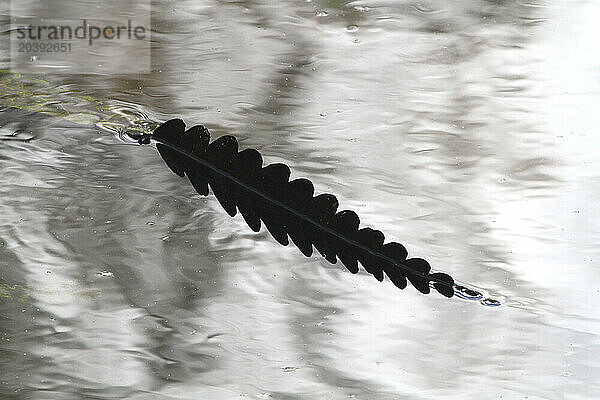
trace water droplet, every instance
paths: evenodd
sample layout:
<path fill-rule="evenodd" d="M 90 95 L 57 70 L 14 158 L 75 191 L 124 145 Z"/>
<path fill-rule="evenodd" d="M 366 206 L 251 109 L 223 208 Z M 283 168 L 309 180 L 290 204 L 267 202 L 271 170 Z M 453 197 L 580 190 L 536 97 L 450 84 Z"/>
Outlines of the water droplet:
<path fill-rule="evenodd" d="M 160 239 L 163 241 L 167 241 L 171 238 L 169 236 L 165 236 Z"/>
<path fill-rule="evenodd" d="M 456 285 L 455 288 L 455 294 L 459 297 L 469 300 L 478 300 L 483 299 L 483 294 L 477 291 L 461 285 Z"/>
<path fill-rule="evenodd" d="M 350 25 L 346 27 L 347 31 L 352 32 L 357 32 L 359 29 L 360 28 L 356 25 Z"/>
<path fill-rule="evenodd" d="M 112 272 L 108 271 L 105 270 L 105 271 L 98 272 L 96 275 L 103 277 L 112 277 L 115 275 Z"/>
<path fill-rule="evenodd" d="M 321 10 L 316 13 L 317 16 L 322 17 L 328 16 L 328 13 L 325 11 Z"/>

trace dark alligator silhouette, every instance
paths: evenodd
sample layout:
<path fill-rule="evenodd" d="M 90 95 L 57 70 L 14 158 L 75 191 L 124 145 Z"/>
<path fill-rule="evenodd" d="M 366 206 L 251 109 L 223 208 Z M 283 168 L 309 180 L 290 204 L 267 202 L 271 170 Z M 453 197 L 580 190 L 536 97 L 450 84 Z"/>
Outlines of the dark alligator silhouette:
<path fill-rule="evenodd" d="M 264 166 L 261 154 L 255 149 L 238 150 L 238 143 L 234 136 L 227 135 L 210 142 L 210 133 L 203 125 L 197 125 L 185 130 L 185 123 L 180 119 L 172 119 L 162 124 L 151 133 L 132 137 L 142 144 L 149 144 L 153 139 L 160 154 L 170 169 L 179 176 L 187 176 L 197 192 L 205 196 L 209 194 L 209 185 L 217 200 L 232 218 L 239 211 L 250 228 L 257 233 L 261 229 L 261 221 L 273 237 L 282 245 L 287 246 L 290 239 L 306 257 L 312 256 L 314 246 L 327 261 L 334 264 L 339 260 L 353 275 L 359 272 L 359 264 L 379 281 L 384 281 L 384 274 L 400 289 L 406 288 L 408 280 L 420 293 L 429 293 L 431 287 L 450 299 L 455 293 L 464 298 L 483 299 L 483 294 L 455 283 L 450 275 L 440 272 L 432 272 L 428 262 L 420 258 L 408 258 L 407 250 L 402 244 L 395 242 L 384 243 L 384 235 L 381 231 L 370 228 L 359 228 L 359 218 L 355 212 L 348 210 L 338 211 L 338 200 L 333 194 L 320 194 L 315 196 L 312 181 L 302 178 L 290 180 L 290 168 L 281 162 Z M 485 299 L 487 305 L 500 304 L 496 300 Z"/>

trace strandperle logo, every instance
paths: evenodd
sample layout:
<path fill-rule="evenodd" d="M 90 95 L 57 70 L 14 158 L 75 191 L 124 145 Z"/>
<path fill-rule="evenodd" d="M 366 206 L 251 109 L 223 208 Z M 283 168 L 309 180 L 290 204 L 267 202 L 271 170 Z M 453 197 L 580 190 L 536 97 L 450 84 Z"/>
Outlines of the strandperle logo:
<path fill-rule="evenodd" d="M 13 72 L 119 75 L 146 73 L 151 72 L 151 0 L 125 0 L 98 2 L 92 7 L 86 2 L 73 0 L 12 0 L 10 19 L 10 67 Z"/>
<path fill-rule="evenodd" d="M 87 40 L 90 47 L 94 40 L 102 38 L 108 40 L 118 40 L 122 39 L 133 40 L 142 40 L 146 39 L 146 27 L 139 25 L 133 26 L 131 18 L 127 22 L 127 24 L 114 26 L 110 25 L 102 26 L 90 25 L 85 18 L 80 26 L 73 27 L 66 25 L 31 25 L 18 27 L 16 30 L 17 34 L 16 36 L 19 40 L 24 39 L 41 41 L 46 40 L 50 41 L 80 39 Z"/>

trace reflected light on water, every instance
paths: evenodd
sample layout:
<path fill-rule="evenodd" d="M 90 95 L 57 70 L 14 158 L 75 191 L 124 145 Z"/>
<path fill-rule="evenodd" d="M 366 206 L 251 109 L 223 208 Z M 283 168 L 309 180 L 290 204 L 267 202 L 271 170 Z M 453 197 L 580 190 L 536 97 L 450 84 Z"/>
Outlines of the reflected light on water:
<path fill-rule="evenodd" d="M 153 73 L 134 77 L 65 75 L 23 76 L 16 82 L 3 73 L 0 88 L 0 140 L 0 150 L 0 398 L 13 399 L 127 398 L 132 399 L 326 398 L 331 399 L 470 398 L 591 399 L 600 396 L 598 359 L 600 227 L 597 135 L 600 88 L 600 49 L 596 44 L 600 3 L 592 1 L 564 2 L 431 1 L 424 3 L 380 0 L 351 2 L 315 1 L 309 2 L 153 3 Z M 440 270 L 503 299 L 502 307 L 482 307 L 472 302 L 396 290 L 390 282 L 379 283 L 366 274 L 352 275 L 343 268 L 277 245 L 267 232 L 251 233 L 240 217 L 228 218 L 213 197 L 198 197 L 189 184 L 171 173 L 153 148 L 124 142 L 121 128 L 151 131 L 153 123 L 177 117 L 207 126 L 215 137 L 231 133 L 243 148 L 256 147 L 268 161 L 290 164 L 294 177 L 310 177 L 319 193 L 336 193 L 342 208 L 356 210 L 365 226 L 376 227 Z"/>

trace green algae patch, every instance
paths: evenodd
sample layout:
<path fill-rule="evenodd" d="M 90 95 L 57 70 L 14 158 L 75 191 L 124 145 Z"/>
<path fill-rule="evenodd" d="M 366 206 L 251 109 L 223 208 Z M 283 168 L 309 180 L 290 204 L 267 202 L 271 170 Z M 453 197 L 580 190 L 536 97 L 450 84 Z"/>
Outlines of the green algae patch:
<path fill-rule="evenodd" d="M 28 290 L 26 287 L 19 285 L 0 284 L 0 300 L 7 299 L 7 300 L 18 299 L 22 299 L 28 296 Z"/>

